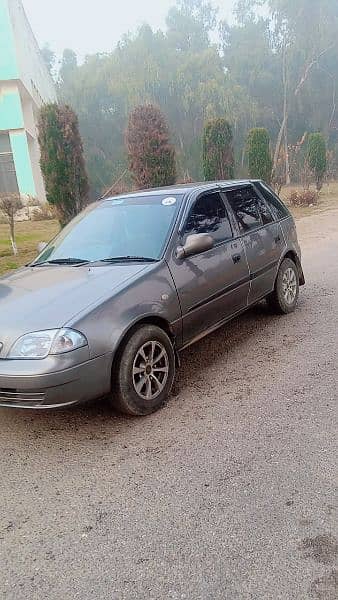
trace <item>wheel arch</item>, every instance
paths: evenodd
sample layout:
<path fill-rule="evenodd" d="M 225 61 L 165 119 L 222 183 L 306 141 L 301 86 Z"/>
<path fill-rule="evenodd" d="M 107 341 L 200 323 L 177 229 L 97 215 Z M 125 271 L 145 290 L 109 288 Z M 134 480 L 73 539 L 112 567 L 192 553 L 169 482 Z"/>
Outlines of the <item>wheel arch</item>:
<path fill-rule="evenodd" d="M 114 353 L 112 365 L 112 372 L 118 363 L 120 356 L 128 341 L 133 334 L 137 329 L 143 325 L 153 325 L 158 327 L 164 331 L 168 336 L 172 343 L 174 349 L 176 361 L 176 365 L 179 366 L 180 362 L 179 357 L 175 343 L 176 337 L 172 328 L 169 322 L 164 318 L 157 315 L 149 315 L 151 316 L 146 316 L 139 319 L 135 322 L 130 325 L 123 333 L 120 338 L 117 344 L 115 353 Z"/>
<path fill-rule="evenodd" d="M 305 285 L 305 279 L 300 259 L 297 253 L 293 250 L 289 249 L 283 256 L 281 260 L 280 264 L 282 264 L 283 260 L 287 258 L 291 259 L 295 264 L 297 268 L 299 277 L 299 285 L 301 286 Z"/>

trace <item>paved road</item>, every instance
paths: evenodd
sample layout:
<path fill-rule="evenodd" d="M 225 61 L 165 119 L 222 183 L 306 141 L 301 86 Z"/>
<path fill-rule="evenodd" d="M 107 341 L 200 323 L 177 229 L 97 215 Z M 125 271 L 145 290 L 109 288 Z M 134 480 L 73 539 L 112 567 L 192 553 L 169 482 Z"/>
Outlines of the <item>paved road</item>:
<path fill-rule="evenodd" d="M 201 600 L 337 600 L 338 590 L 337 550 L 337 516 L 334 511 L 337 455 L 338 329 L 338 210 L 298 222 L 304 249 L 304 264 L 308 282 L 295 315 L 286 318 L 272 317 L 262 305 L 184 353 L 177 394 L 163 411 L 143 420 L 113 417 L 104 404 L 55 413 L 39 414 L 0 410 L 1 497 L 0 532 L 0 596 L 5 599 L 158 600 L 176 599 Z"/>

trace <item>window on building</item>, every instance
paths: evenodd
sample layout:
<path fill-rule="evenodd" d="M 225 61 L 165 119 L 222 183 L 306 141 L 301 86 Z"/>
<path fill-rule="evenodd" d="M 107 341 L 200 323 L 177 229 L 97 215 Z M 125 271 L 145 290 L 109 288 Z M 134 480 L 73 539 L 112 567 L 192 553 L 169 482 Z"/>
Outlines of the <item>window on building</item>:
<path fill-rule="evenodd" d="M 14 161 L 12 152 L 10 142 L 9 134 L 0 134 L 0 193 L 18 193 L 19 191 L 16 174 Z"/>

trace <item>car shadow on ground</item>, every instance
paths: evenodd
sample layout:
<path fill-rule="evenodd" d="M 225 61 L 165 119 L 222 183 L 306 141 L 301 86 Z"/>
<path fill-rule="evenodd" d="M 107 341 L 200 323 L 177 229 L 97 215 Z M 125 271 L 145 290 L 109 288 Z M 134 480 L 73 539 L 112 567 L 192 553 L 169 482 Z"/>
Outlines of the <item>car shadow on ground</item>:
<path fill-rule="evenodd" d="M 230 360 L 232 351 L 247 343 L 248 338 L 265 327 L 271 328 L 279 317 L 272 315 L 266 303 L 260 303 L 229 323 L 182 352 L 181 357 L 181 365 L 177 373 L 176 382 L 172 394 L 171 400 L 179 399 L 182 393 L 196 382 L 196 378 L 203 382 L 203 374 L 226 357 Z M 107 429 L 112 434 L 115 428 L 120 433 L 122 428 L 128 428 L 140 422 L 140 418 L 128 417 L 116 414 L 106 399 L 63 409 L 47 411 L 40 411 L 8 409 L 0 409 L 2 420 L 12 424 L 15 429 L 16 435 L 20 429 L 23 435 L 33 427 L 37 437 L 44 432 L 46 434 L 50 431 L 54 432 L 72 433 L 83 430 L 90 434 L 97 430 L 103 432 Z M 152 419 L 156 416 L 152 415 L 145 419 Z"/>

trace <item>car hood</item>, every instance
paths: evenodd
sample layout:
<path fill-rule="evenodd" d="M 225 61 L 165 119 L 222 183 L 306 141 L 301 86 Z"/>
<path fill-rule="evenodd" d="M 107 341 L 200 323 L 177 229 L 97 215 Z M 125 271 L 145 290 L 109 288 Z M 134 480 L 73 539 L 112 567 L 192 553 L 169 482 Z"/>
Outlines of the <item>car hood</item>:
<path fill-rule="evenodd" d="M 111 296 L 144 270 L 152 267 L 150 265 L 136 264 L 116 265 L 91 267 L 53 266 L 25 268 L 10 275 L 0 278 L 0 341 L 3 345 L 3 352 L 5 356 L 9 346 L 20 336 L 26 333 L 39 330 L 59 328 L 71 321 L 76 315 L 103 299 Z"/>

